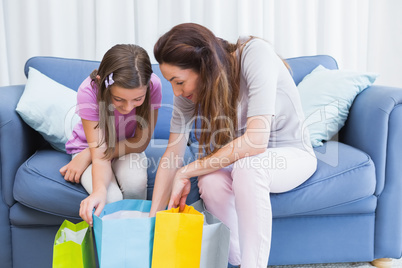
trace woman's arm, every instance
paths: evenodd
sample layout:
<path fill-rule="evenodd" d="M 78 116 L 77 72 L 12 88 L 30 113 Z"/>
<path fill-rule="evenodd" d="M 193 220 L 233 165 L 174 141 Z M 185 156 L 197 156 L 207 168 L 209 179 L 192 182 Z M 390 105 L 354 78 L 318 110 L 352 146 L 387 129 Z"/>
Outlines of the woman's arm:
<path fill-rule="evenodd" d="M 254 116 L 247 119 L 247 128 L 244 134 L 231 142 L 230 142 L 215 153 L 201 160 L 197 160 L 182 168 L 181 171 L 186 173 L 190 177 L 192 177 L 204 175 L 220 169 L 229 165 L 236 161 L 245 157 L 259 154 L 265 152 L 268 144 L 270 133 L 271 117 L 269 114 L 264 116 Z"/>
<path fill-rule="evenodd" d="M 124 155 L 132 153 L 140 153 L 144 151 L 147 147 L 150 141 L 156 125 L 158 116 L 158 108 L 151 111 L 149 123 L 146 128 L 141 129 L 137 127 L 135 132 L 134 137 L 124 140 L 117 142 L 116 149 L 114 155 L 114 159 Z"/>
<path fill-rule="evenodd" d="M 157 171 L 155 181 L 152 200 L 152 205 L 150 213 L 151 217 L 155 216 L 157 211 L 164 210 L 168 203 L 171 193 L 173 180 L 177 171 L 183 164 L 183 158 L 185 150 L 187 144 L 188 134 L 182 134 L 170 133 L 167 149 L 160 160 Z"/>
<path fill-rule="evenodd" d="M 271 127 L 271 115 L 266 115 L 262 116 L 254 116 L 247 119 L 247 131 L 241 136 L 226 145 L 213 154 L 203 159 L 195 161 L 177 171 L 174 181 L 171 197 L 169 204 L 169 208 L 180 206 L 180 210 L 184 209 L 185 202 L 190 189 L 189 178 L 204 175 L 220 169 L 229 165 L 242 158 L 259 154 L 265 152 L 268 145 Z"/>
<path fill-rule="evenodd" d="M 92 193 L 85 199 L 81 202 L 80 215 L 86 222 L 92 226 L 92 210 L 96 207 L 95 214 L 99 216 L 106 202 L 107 190 L 113 176 L 111 165 L 111 159 L 104 159 L 104 152 L 106 147 L 105 143 L 99 146 L 98 146 L 103 137 L 101 130 L 97 128 L 98 122 L 86 120 L 82 119 L 83 128 L 85 133 L 89 148 L 92 164 Z"/>

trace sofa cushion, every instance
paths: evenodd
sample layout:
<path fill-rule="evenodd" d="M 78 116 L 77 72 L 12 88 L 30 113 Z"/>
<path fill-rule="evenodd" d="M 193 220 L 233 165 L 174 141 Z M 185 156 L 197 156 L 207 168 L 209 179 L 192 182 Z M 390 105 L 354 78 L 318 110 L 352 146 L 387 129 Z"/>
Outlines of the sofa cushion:
<path fill-rule="evenodd" d="M 148 159 L 148 188 L 147 197 L 149 200 L 152 199 L 152 194 L 154 186 L 156 173 L 158 166 L 162 156 L 166 149 L 169 140 L 163 139 L 152 139 L 149 145 L 145 151 L 145 153 Z M 190 193 L 186 201 L 187 204 L 191 204 L 200 198 L 197 183 L 197 178 L 195 177 L 190 179 L 192 184 Z M 194 161 L 194 156 L 191 152 L 189 147 L 186 148 L 185 154 L 183 158 L 184 164 L 187 164 Z"/>
<path fill-rule="evenodd" d="M 373 163 L 368 155 L 357 149 L 341 143 L 330 141 L 323 146 L 315 149 L 318 160 L 318 168 L 311 178 L 297 188 L 285 193 L 271 195 L 272 208 L 274 217 L 285 217 L 299 215 L 336 214 L 355 213 L 368 213 L 374 211 L 376 203 L 373 195 L 375 187 L 375 175 Z M 87 196 L 85 189 L 79 184 L 75 184 L 65 181 L 58 170 L 70 160 L 70 156 L 52 149 L 38 151 L 21 166 L 17 172 L 14 187 L 14 196 L 16 200 L 25 206 L 55 215 L 66 217 L 78 217 L 78 210 L 81 200 Z M 145 152 L 149 160 L 148 165 L 148 199 L 151 199 L 154 184 L 156 169 L 167 145 L 167 140 L 153 139 Z M 186 202 L 191 203 L 199 198 L 196 178 L 192 178 L 192 190 Z M 185 154 L 184 163 L 195 160 L 188 147 Z"/>
<path fill-rule="evenodd" d="M 317 167 L 317 171 L 305 182 L 301 185 L 290 191 L 285 193 L 271 195 L 272 208 L 274 217 L 284 217 L 300 215 L 335 214 L 360 213 L 373 213 L 376 207 L 376 198 L 374 194 L 376 183 L 374 164 L 369 156 L 365 153 L 357 149 L 342 143 L 333 141 L 325 142 L 324 146 L 315 148 L 315 152 L 318 160 Z"/>
<path fill-rule="evenodd" d="M 73 128 L 77 124 L 80 119 L 75 112 L 75 108 L 77 101 L 77 92 L 55 81 L 33 68 L 29 66 L 29 74 L 25 89 L 17 105 L 16 110 L 25 122 L 31 127 L 40 133 L 51 146 L 57 150 L 65 152 L 65 144 L 70 136 Z"/>
<path fill-rule="evenodd" d="M 168 144 L 168 140 L 164 139 L 151 139 L 151 140 L 148 146 L 145 151 L 145 153 L 148 159 L 148 187 L 153 188 L 157 169 L 162 156 L 164 153 Z M 193 161 L 195 160 L 194 157 L 193 153 L 191 152 L 189 147 L 187 147 L 183 159 L 184 160 L 184 164 L 188 164 Z"/>
<path fill-rule="evenodd" d="M 350 108 L 356 96 L 367 87 L 373 84 L 377 76 L 377 74 L 343 70 L 331 70 L 327 69 L 320 64 L 298 84 L 298 89 L 300 94 L 301 102 L 306 119 L 305 124 L 308 128 L 310 135 L 311 142 L 314 147 L 323 145 L 323 141 L 329 141 L 343 126 L 348 116 Z"/>
<path fill-rule="evenodd" d="M 79 217 L 79 210 L 80 202 L 89 195 L 81 184 L 75 184 L 65 181 L 59 172 L 60 168 L 68 163 L 71 159 L 70 155 L 50 149 L 39 150 L 32 156 L 18 169 L 15 180 L 14 187 L 14 198 L 24 206 L 43 212 L 59 216 L 70 218 L 75 218 Z M 148 158 L 148 199 L 152 199 L 152 192 L 154 184 L 156 169 L 167 145 L 167 140 L 159 140 L 151 140 L 150 144 L 145 152 Z M 198 189 L 195 177 L 192 180 L 192 189 L 187 201 L 191 203 L 199 199 Z M 192 155 L 187 148 L 184 160 L 186 162 L 192 161 Z M 23 222 L 28 220 L 22 219 L 15 219 L 16 222 Z M 14 214 L 20 218 L 26 214 Z"/>
<path fill-rule="evenodd" d="M 165 79 L 161 73 L 160 69 L 158 64 L 153 64 L 152 67 L 155 74 L 161 79 L 162 89 L 162 103 L 159 109 L 158 114 L 158 118 L 154 133 L 153 134 L 153 138 L 158 139 L 168 139 L 170 134 L 170 124 L 173 108 L 173 91 L 170 82 Z"/>
<path fill-rule="evenodd" d="M 86 77 L 88 77 L 93 70 L 98 68 L 100 63 L 99 61 L 84 60 L 78 59 L 63 58 L 57 57 L 50 57 L 36 56 L 38 57 L 33 57 L 27 60 L 26 64 L 25 62 L 24 72 L 27 78 L 28 77 L 29 67 L 32 67 L 39 71 L 45 75 L 58 82 L 73 90 L 77 91 L 79 86 Z"/>
<path fill-rule="evenodd" d="M 13 193 L 15 200 L 28 207 L 44 212 L 60 216 L 71 217 L 77 217 L 80 203 L 88 194 L 81 184 L 75 184 L 65 181 L 59 172 L 60 168 L 68 163 L 71 159 L 70 155 L 50 149 L 39 150 L 33 155 L 18 169 L 15 180 Z"/>
<path fill-rule="evenodd" d="M 336 60 L 332 57 L 328 55 L 316 55 L 314 56 L 306 56 L 290 58 L 286 59 L 286 61 L 290 67 L 291 74 L 296 85 L 297 85 L 302 81 L 304 77 L 312 71 L 319 65 L 321 65 L 328 69 L 339 69 Z"/>

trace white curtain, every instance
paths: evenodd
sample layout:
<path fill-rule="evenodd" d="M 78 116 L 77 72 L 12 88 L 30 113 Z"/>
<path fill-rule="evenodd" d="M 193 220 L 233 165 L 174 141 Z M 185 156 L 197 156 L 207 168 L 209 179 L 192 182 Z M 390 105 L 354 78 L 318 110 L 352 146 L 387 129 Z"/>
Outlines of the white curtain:
<path fill-rule="evenodd" d="M 386 85 L 402 87 L 402 1 L 398 0 L 112 0 L 1 0 L 0 13 L 0 86 L 25 83 L 26 79 L 22 70 L 26 60 L 34 56 L 53 56 L 94 60 L 100 60 L 105 52 L 116 43 L 135 43 L 146 48 L 153 62 L 153 45 L 159 37 L 173 26 L 183 22 L 193 22 L 201 24 L 209 28 L 218 36 L 234 42 L 239 35 L 253 35 L 265 38 L 272 43 L 283 58 L 320 54 L 328 54 L 336 59 L 341 69 L 375 72 L 381 74 L 376 83 Z"/>

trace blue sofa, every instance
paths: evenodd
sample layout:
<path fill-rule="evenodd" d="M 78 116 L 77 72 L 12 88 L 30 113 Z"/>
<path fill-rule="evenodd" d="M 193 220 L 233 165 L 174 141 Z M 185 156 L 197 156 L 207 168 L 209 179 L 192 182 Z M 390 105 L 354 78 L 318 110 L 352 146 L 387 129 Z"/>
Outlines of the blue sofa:
<path fill-rule="evenodd" d="M 314 175 L 303 184 L 290 192 L 272 195 L 273 223 L 273 233 L 270 265 L 372 261 L 379 258 L 400 258 L 402 251 L 402 138 L 402 88 L 371 86 L 357 96 L 350 111 L 349 117 L 336 140 L 326 142 L 324 146 L 315 148 L 318 159 L 318 168 Z M 54 235 L 65 218 L 76 223 L 81 220 L 78 214 L 80 201 L 86 197 L 87 193 L 80 184 L 74 184 L 64 181 L 58 170 L 70 160 L 70 156 L 52 149 L 42 136 L 27 125 L 14 110 L 24 89 L 24 85 L 0 87 L 0 266 L 4 268 L 51 267 Z M 35 57 L 28 60 L 25 67 L 25 75 L 30 66 L 75 91 L 83 80 L 100 62 L 50 57 Z M 148 178 L 148 199 L 151 199 L 156 167 L 167 143 L 171 113 L 172 93 L 170 84 L 161 76 L 158 65 L 153 65 L 155 73 L 161 77 L 163 85 L 163 106 L 159 112 L 159 117 L 154 136 L 146 152 L 149 159 Z M 329 69 L 339 68 L 331 56 L 320 55 L 288 59 L 296 85 L 319 64 Z M 192 178 L 192 191 L 188 203 L 195 202 L 199 197 L 196 178 Z M 185 161 L 193 159 L 193 148 L 188 146 Z"/>

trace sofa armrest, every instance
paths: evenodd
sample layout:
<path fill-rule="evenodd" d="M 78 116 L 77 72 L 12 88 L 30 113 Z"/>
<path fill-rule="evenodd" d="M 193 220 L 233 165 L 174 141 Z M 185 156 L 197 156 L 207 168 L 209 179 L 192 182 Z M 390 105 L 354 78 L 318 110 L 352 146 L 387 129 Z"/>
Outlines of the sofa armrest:
<path fill-rule="evenodd" d="M 402 111 L 402 88 L 378 86 L 373 86 L 368 88 L 358 95 L 352 106 L 346 123 L 340 135 L 341 141 L 359 149 L 369 154 L 375 164 L 377 183 L 375 194 L 378 198 L 376 214 L 375 233 L 375 258 L 382 258 L 386 257 L 395 258 L 400 258 L 402 251 L 402 169 L 401 161 L 402 157 Z"/>
<path fill-rule="evenodd" d="M 0 197 L 10 206 L 15 202 L 13 196 L 13 189 L 15 174 L 20 166 L 38 147 L 42 145 L 44 141 L 40 134 L 35 131 L 26 124 L 17 113 L 15 109 L 24 89 L 24 85 L 18 85 L 16 86 L 12 86 L 0 87 L 0 170 L 0 176 L 1 190 Z"/>
<path fill-rule="evenodd" d="M 357 96 L 350 110 L 348 118 L 342 130 L 340 137 L 340 141 L 359 149 L 369 154 L 375 164 L 377 181 L 376 191 L 376 195 L 380 195 L 384 188 L 387 164 L 387 161 L 391 160 L 387 154 L 390 147 L 394 147 L 398 144 L 390 144 L 390 137 L 398 128 L 402 127 L 402 118 L 397 116 L 398 107 L 402 105 L 402 88 L 378 86 L 371 86 Z"/>

